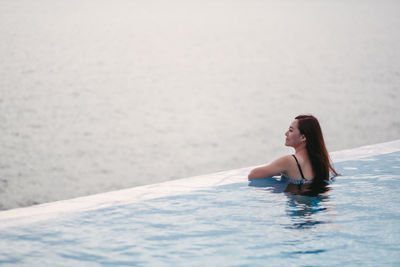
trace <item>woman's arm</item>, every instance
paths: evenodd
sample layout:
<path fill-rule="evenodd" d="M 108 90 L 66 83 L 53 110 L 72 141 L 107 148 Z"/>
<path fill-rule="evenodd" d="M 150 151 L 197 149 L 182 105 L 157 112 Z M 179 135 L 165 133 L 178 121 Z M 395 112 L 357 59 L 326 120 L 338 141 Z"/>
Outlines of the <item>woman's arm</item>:
<path fill-rule="evenodd" d="M 290 156 L 283 156 L 264 166 L 256 168 L 251 171 L 248 176 L 248 179 L 260 179 L 274 176 L 283 173 L 287 170 L 287 168 L 290 158 Z"/>

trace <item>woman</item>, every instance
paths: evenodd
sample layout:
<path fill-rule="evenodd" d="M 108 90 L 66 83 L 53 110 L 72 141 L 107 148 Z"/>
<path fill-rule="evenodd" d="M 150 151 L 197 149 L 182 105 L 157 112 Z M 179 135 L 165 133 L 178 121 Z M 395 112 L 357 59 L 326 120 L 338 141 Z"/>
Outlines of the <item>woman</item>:
<path fill-rule="evenodd" d="M 281 174 L 283 179 L 287 179 L 288 185 L 285 191 L 297 194 L 314 195 L 326 191 L 326 187 L 331 171 L 334 175 L 338 175 L 331 164 L 322 133 L 319 122 L 314 116 L 308 115 L 301 115 L 296 117 L 285 134 L 286 138 L 285 145 L 295 148 L 295 154 L 281 157 L 267 165 L 253 169 L 248 176 L 248 180 L 255 179 L 259 179 Z"/>

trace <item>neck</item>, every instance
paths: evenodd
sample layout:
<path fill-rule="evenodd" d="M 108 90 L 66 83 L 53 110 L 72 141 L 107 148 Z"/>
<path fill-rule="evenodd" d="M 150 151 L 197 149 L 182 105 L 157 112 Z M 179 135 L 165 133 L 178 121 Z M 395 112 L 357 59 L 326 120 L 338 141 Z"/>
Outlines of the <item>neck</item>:
<path fill-rule="evenodd" d="M 301 154 L 299 155 L 307 154 L 307 150 L 305 145 L 299 145 L 301 146 L 294 147 L 295 151 L 295 154 Z"/>

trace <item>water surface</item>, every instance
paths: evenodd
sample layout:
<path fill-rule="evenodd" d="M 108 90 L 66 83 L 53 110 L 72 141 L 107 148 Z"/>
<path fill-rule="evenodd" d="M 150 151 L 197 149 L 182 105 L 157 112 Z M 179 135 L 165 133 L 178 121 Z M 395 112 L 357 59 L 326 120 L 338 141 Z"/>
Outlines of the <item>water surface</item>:
<path fill-rule="evenodd" d="M 367 266 L 397 266 L 400 262 L 399 254 L 400 234 L 398 223 L 400 217 L 398 192 L 400 188 L 400 151 L 336 164 L 337 170 L 343 174 L 335 179 L 329 192 L 318 197 L 310 197 L 286 194 L 272 186 L 264 187 L 249 187 L 247 181 L 199 190 L 186 194 L 170 196 L 82 212 L 15 227 L 3 227 L 0 231 L 0 263 L 21 266 L 46 265 L 50 266 L 116 266 L 148 265 L 167 266 L 205 266 L 233 266 L 240 265 L 263 266 L 299 265 L 316 266 Z"/>

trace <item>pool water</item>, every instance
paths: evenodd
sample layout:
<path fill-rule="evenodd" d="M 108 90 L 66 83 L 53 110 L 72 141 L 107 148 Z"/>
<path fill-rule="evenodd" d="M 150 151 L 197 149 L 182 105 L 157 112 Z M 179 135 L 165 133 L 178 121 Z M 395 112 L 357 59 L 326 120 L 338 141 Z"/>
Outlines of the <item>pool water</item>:
<path fill-rule="evenodd" d="M 184 194 L 156 198 L 123 205 L 119 205 L 77 213 L 72 216 L 51 219 L 0 229 L 0 264 L 24 266 L 109 266 L 137 266 L 271 266 L 286 265 L 305 266 L 400 265 L 400 229 L 400 199 L 398 195 L 400 188 L 400 151 L 336 163 L 335 168 L 343 176 L 336 177 L 327 193 L 316 198 L 282 193 L 282 184 L 271 180 L 260 186 L 250 186 L 245 176 L 242 182 L 207 188 Z"/>

